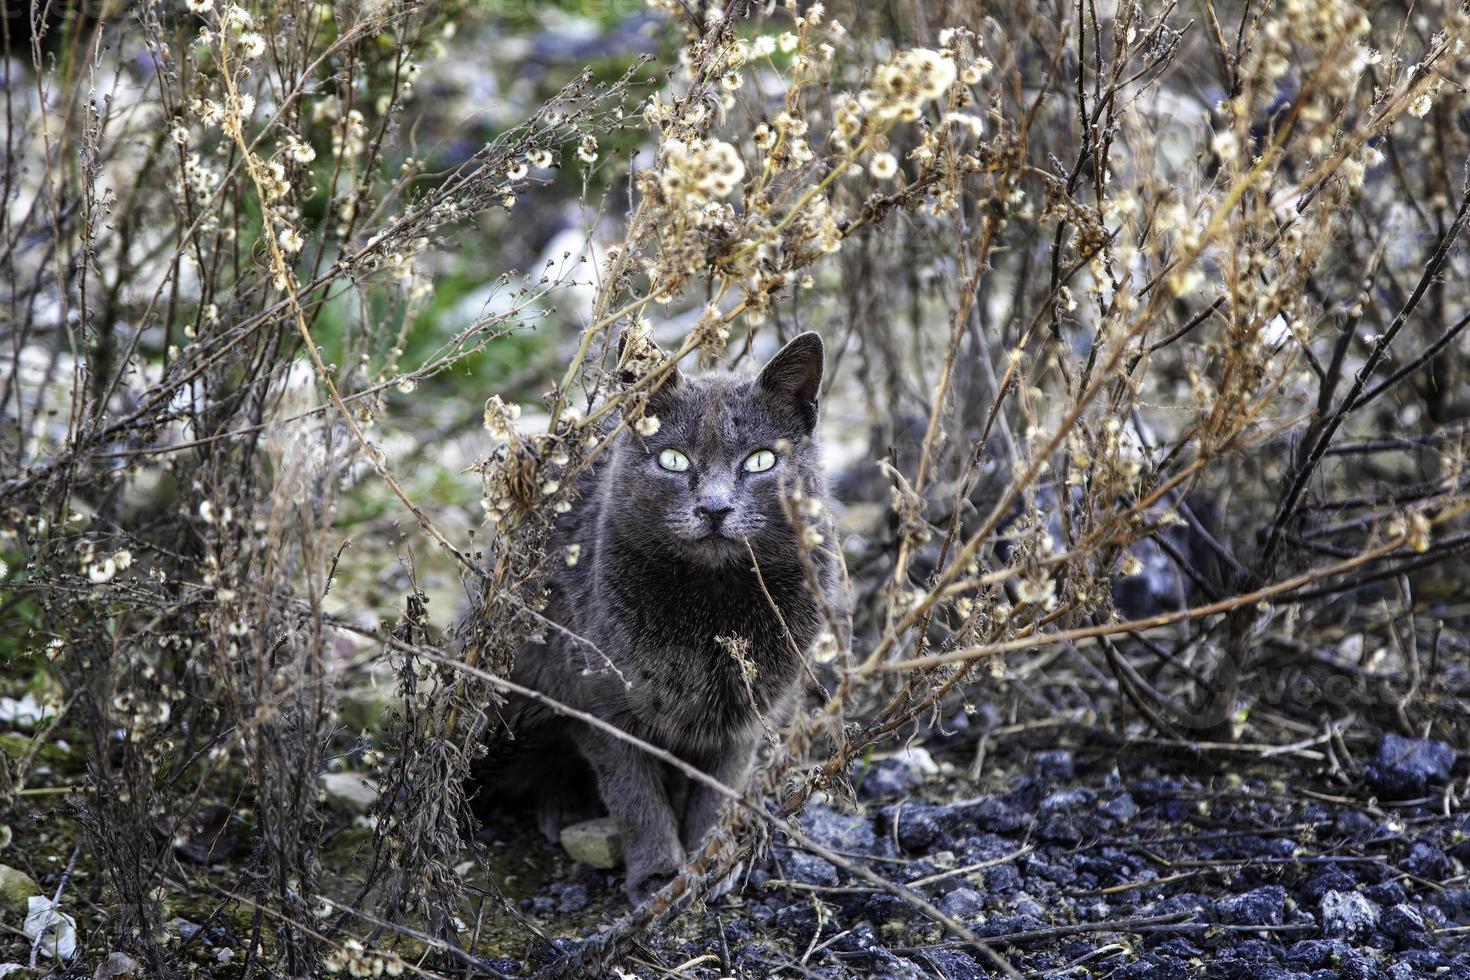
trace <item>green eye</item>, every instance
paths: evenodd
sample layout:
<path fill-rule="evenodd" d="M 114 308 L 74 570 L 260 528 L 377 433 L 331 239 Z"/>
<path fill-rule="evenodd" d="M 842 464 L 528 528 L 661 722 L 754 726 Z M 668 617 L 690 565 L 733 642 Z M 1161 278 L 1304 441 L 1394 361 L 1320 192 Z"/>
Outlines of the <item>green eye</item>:
<path fill-rule="evenodd" d="M 677 450 L 671 449 L 665 449 L 660 452 L 658 460 L 659 464 L 663 469 L 674 472 L 683 472 L 689 468 L 690 462 L 687 456 Z"/>
<path fill-rule="evenodd" d="M 743 469 L 748 472 L 755 473 L 763 472 L 772 468 L 776 462 L 775 454 L 771 450 L 761 449 L 751 454 L 744 462 Z"/>

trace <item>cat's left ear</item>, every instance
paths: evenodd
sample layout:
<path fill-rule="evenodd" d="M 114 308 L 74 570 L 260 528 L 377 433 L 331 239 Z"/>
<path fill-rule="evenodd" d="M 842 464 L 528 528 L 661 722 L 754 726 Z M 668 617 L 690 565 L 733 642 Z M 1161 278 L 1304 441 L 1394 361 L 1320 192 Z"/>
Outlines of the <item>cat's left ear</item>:
<path fill-rule="evenodd" d="M 822 340 L 816 332 L 806 332 L 789 341 L 762 369 L 757 380 L 757 386 L 769 392 L 793 401 L 803 417 L 808 433 L 815 428 L 817 418 L 819 390 L 823 374 L 824 352 Z"/>

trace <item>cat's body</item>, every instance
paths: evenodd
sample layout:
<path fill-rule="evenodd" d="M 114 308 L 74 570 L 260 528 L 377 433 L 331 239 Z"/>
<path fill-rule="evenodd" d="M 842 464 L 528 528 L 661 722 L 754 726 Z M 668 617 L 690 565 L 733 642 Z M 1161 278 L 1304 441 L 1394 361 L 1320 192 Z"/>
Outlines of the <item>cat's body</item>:
<path fill-rule="evenodd" d="M 814 434 L 823 349 L 815 333 L 793 339 L 754 380 L 720 372 L 666 380 L 648 406 L 660 425 L 651 437 L 625 429 L 582 483 L 582 496 L 555 533 L 553 559 L 558 562 L 545 615 L 568 632 L 548 628 L 544 643 L 528 644 L 519 652 L 512 679 L 652 743 L 738 790 L 747 781 L 763 721 L 780 722 L 796 695 L 802 657 L 825 625 L 824 598 L 813 593 L 784 501 L 794 490 L 825 505 L 811 521 L 824 540 L 808 551 L 820 592 L 829 597 L 837 589 L 831 530 Z M 547 835 L 598 799 L 620 823 L 628 872 L 626 890 L 637 901 L 675 871 L 713 826 L 723 796 L 624 741 L 527 699 L 514 699 L 504 714 L 510 738 L 498 740 L 482 775 L 482 794 L 490 803 L 507 794 L 533 797 Z"/>

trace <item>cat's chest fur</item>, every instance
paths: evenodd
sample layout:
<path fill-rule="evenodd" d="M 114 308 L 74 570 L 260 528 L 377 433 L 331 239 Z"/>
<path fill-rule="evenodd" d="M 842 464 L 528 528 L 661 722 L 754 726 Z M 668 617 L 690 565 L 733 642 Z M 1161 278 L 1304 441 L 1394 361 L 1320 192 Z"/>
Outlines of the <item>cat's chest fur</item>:
<path fill-rule="evenodd" d="M 696 752 L 717 747 L 782 708 L 797 679 L 803 652 L 809 647 L 821 625 L 821 614 L 797 567 L 763 566 L 761 580 L 747 567 L 715 571 L 624 553 L 604 542 L 602 559 L 571 585 L 580 628 L 611 661 L 602 671 L 616 693 L 606 708 L 667 749 Z"/>

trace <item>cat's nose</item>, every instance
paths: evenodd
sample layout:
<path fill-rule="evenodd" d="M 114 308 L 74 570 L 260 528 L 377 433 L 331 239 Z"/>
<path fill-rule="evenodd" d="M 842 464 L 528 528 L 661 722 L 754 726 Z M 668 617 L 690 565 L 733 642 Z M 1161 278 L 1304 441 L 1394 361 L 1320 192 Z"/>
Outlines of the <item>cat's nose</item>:
<path fill-rule="evenodd" d="M 722 502 L 713 502 L 699 504 L 695 509 L 695 513 L 708 524 L 715 531 L 719 531 L 726 516 L 733 511 L 733 507 Z"/>

